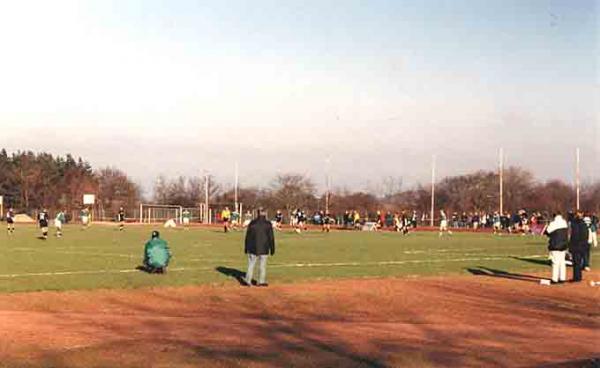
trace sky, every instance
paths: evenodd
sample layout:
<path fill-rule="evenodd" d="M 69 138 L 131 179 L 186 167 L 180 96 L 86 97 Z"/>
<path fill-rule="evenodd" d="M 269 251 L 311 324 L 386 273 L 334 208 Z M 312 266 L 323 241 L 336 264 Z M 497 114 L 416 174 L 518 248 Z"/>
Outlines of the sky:
<path fill-rule="evenodd" d="M 430 181 L 432 155 L 436 155 L 438 177 L 482 169 L 496 170 L 499 147 L 504 147 L 506 164 L 527 167 L 539 178 L 573 180 L 575 148 L 580 146 L 584 179 L 599 179 L 600 149 L 599 89 L 600 81 L 600 1 L 485 0 L 479 1 L 324 0 L 128 1 L 0 1 L 0 146 L 12 151 L 29 150 L 83 156 L 95 167 L 113 166 L 124 170 L 149 193 L 157 176 L 202 175 L 207 171 L 226 184 L 233 182 L 235 162 L 239 162 L 240 185 L 268 186 L 274 174 L 292 172 L 308 175 L 323 189 L 328 171 L 335 186 L 359 190 L 375 187 L 386 177 L 401 178 L 406 186 Z"/>

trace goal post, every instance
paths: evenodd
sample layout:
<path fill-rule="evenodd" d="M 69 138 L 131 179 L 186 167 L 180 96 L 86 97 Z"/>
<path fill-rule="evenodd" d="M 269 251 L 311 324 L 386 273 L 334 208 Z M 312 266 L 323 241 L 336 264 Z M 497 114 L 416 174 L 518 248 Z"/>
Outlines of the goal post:
<path fill-rule="evenodd" d="M 139 212 L 139 223 L 161 223 L 165 222 L 169 220 L 174 220 L 179 224 L 183 223 L 183 206 L 177 205 L 149 204 L 140 203 Z"/>

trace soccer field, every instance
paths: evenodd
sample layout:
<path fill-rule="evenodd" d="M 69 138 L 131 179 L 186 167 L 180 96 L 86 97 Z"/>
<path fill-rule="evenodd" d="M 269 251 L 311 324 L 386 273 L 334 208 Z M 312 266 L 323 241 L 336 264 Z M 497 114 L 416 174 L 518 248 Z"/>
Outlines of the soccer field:
<path fill-rule="evenodd" d="M 168 275 L 148 275 L 135 269 L 141 262 L 143 246 L 154 226 L 129 226 L 123 233 L 110 226 L 94 226 L 86 230 L 73 225 L 66 227 L 64 238 L 51 237 L 45 241 L 38 239 L 38 230 L 33 226 L 19 226 L 15 234 L 9 237 L 4 231 L 0 234 L 3 256 L 0 262 L 0 292 L 110 288 L 135 288 L 147 286 L 236 283 L 229 275 L 245 271 L 245 257 L 243 253 L 243 231 L 223 234 L 219 229 L 161 229 L 162 237 L 169 242 L 173 255 Z M 495 236 L 488 234 L 456 234 L 451 237 L 439 239 L 437 233 L 423 232 L 403 236 L 395 233 L 374 233 L 341 231 L 324 234 L 318 232 L 299 234 L 283 232 L 276 233 L 277 249 L 275 256 L 269 259 L 268 278 L 270 283 L 281 283 L 322 278 L 346 278 L 454 274 L 485 268 L 500 271 L 542 271 L 546 269 L 545 237 Z"/>

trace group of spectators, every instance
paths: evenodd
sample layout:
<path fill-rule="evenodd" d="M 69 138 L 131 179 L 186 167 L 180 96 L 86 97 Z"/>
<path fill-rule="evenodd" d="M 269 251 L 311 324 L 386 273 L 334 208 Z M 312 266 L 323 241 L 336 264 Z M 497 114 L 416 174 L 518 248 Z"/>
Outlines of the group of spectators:
<path fill-rule="evenodd" d="M 414 229 L 418 226 L 430 226 L 430 219 L 428 213 L 419 213 L 415 210 L 409 211 L 377 211 L 373 213 L 362 213 L 357 210 L 346 210 L 342 215 L 335 215 L 321 211 L 317 211 L 310 217 L 306 216 L 304 211 L 297 209 L 292 212 L 292 225 L 299 223 L 318 225 L 339 225 L 346 229 L 362 229 L 366 226 L 372 225 L 372 230 L 385 229 L 404 231 Z M 542 235 L 544 229 L 552 218 L 550 212 L 540 211 L 529 211 L 522 209 L 514 212 L 507 211 L 503 213 L 482 211 L 468 212 L 452 212 L 448 217 L 448 227 L 454 229 L 487 229 L 492 230 L 496 234 L 506 233 L 511 234 L 521 234 Z M 596 228 L 598 225 L 598 217 L 591 213 L 585 213 L 584 217 L 589 218 Z M 570 218 L 575 214 L 569 213 Z"/>
<path fill-rule="evenodd" d="M 549 255 L 552 265 L 552 277 L 551 282 L 554 284 L 564 283 L 566 279 L 567 254 L 570 256 L 573 267 L 573 282 L 578 282 L 582 281 L 582 271 L 590 271 L 590 254 L 591 246 L 597 247 L 598 218 L 579 210 L 574 213 L 569 212 L 566 221 L 560 213 L 554 214 L 552 220 L 544 230 L 544 234 L 548 236 L 549 240 L 548 245 Z"/>

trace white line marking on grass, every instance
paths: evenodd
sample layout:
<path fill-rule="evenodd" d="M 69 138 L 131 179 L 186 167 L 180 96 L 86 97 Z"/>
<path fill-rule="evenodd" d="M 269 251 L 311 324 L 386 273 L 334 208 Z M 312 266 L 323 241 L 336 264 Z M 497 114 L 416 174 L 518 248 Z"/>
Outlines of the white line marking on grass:
<path fill-rule="evenodd" d="M 271 268 L 291 268 L 295 267 L 299 268 L 306 267 L 340 267 L 375 266 L 432 263 L 458 262 L 475 261 L 500 260 L 507 260 L 510 255 L 499 257 L 477 257 L 465 258 L 443 259 L 429 259 L 394 261 L 355 262 L 312 263 L 302 263 L 272 264 L 268 266 Z M 82 275 L 111 274 L 131 273 L 142 272 L 136 269 L 124 269 L 118 270 L 115 269 L 111 270 L 66 271 L 46 272 L 11 274 L 0 274 L 0 278 L 17 278 L 24 277 L 47 276 Z M 212 267 L 179 267 L 169 268 L 167 272 L 202 271 L 211 271 L 216 268 Z M 524 258 L 544 258 L 548 255 L 529 255 L 520 257 Z"/>
<path fill-rule="evenodd" d="M 14 248 L 11 250 L 22 251 L 45 252 L 60 254 L 84 255 L 95 256 L 103 256 L 118 257 L 129 258 L 136 257 L 136 255 L 127 254 L 111 253 L 86 252 L 82 251 L 69 251 L 53 249 L 49 249 L 41 248 L 43 249 L 27 248 Z"/>
<path fill-rule="evenodd" d="M 29 273 L 11 274 L 0 274 L 0 278 L 18 278 L 23 277 L 46 276 L 53 276 L 76 275 L 86 275 L 109 274 L 134 273 L 138 273 L 143 271 L 135 269 L 123 269 L 119 270 L 114 269 L 110 270 L 100 270 L 78 271 L 68 271 L 46 272 Z M 194 271 L 201 271 L 214 270 L 214 267 L 204 267 L 192 268 L 176 267 L 174 268 L 169 268 L 167 272 Z"/>
<path fill-rule="evenodd" d="M 509 256 L 481 257 L 458 258 L 450 259 L 433 259 L 425 260 L 421 259 L 413 260 L 391 261 L 358 262 L 346 262 L 324 263 L 302 263 L 280 264 L 272 264 L 268 267 L 282 268 L 283 267 L 320 267 L 343 266 L 375 266 L 396 265 L 409 264 L 432 263 L 457 262 L 474 261 L 499 260 L 504 260 L 512 256 L 508 255 Z M 538 255 L 531 255 L 527 256 L 520 256 L 523 258 L 542 258 L 548 256 Z"/>

